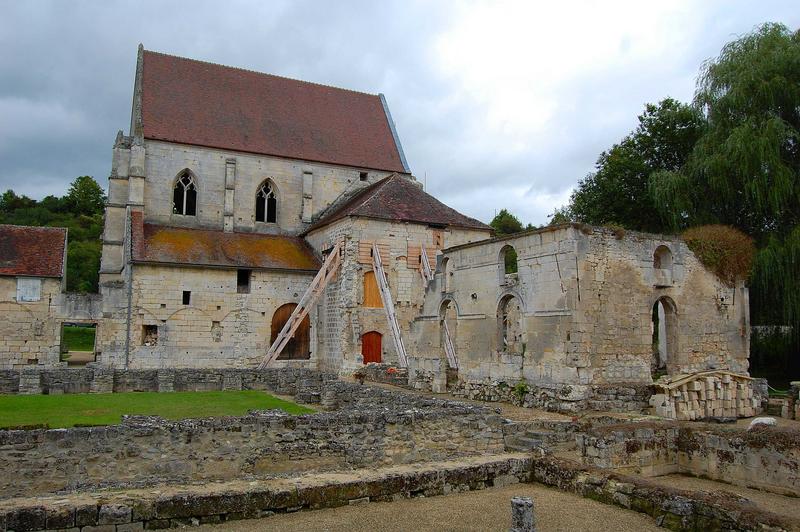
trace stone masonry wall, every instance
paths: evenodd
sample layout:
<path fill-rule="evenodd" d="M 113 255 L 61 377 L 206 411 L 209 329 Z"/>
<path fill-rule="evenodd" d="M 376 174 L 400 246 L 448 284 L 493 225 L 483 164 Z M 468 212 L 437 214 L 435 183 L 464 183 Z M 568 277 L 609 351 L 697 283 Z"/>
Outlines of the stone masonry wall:
<path fill-rule="evenodd" d="M 93 365 L 85 368 L 25 368 L 21 370 L 0 370 L 0 394 L 31 393 L 55 395 L 65 393 L 103 393 L 141 391 L 159 392 L 235 390 L 267 390 L 278 394 L 301 396 L 304 402 L 319 402 L 323 384 L 336 376 L 302 368 L 268 368 L 263 370 L 243 369 L 167 369 L 121 370 Z"/>
<path fill-rule="evenodd" d="M 349 402 L 342 411 L 299 416 L 291 416 L 273 411 L 253 412 L 248 416 L 170 421 L 147 416 L 125 418 L 122 424 L 114 426 L 49 430 L 0 430 L 0 468 L 16 473 L 0 479 L 0 497 L 6 497 L 102 487 L 126 487 L 195 481 L 266 478 L 308 471 L 324 471 L 438 460 L 474 454 L 503 452 L 504 446 L 501 417 L 481 407 L 434 402 L 424 408 L 413 408 L 414 398 L 404 401 L 395 393 L 390 401 L 371 408 L 357 401 Z"/>
<path fill-rule="evenodd" d="M 17 369 L 29 365 L 58 365 L 60 361 L 61 325 L 52 306 L 61 295 L 61 279 L 42 278 L 40 300 L 35 302 L 16 302 L 16 277 L 0 276 L 0 369 Z"/>
<path fill-rule="evenodd" d="M 683 473 L 794 496 L 800 496 L 800 431 L 770 427 L 762 427 L 751 430 L 731 429 L 705 430 L 670 424 L 635 423 L 626 425 L 608 426 L 590 430 L 587 434 L 577 436 L 578 446 L 584 463 L 599 467 L 651 476 L 675 473 Z"/>
<path fill-rule="evenodd" d="M 351 373 L 363 365 L 361 350 L 361 337 L 365 332 L 376 331 L 382 335 L 382 362 L 397 365 L 398 360 L 384 308 L 364 308 L 364 274 L 373 269 L 372 265 L 359 262 L 359 244 L 377 242 L 388 252 L 382 259 L 406 351 L 412 355 L 420 350 L 414 339 L 418 337 L 412 329 L 414 321 L 419 315 L 427 288 L 416 265 L 408 260 L 409 253 L 423 244 L 432 256 L 436 249 L 434 233 L 441 234 L 443 245 L 454 245 L 485 239 L 488 235 L 487 231 L 468 230 L 458 228 L 440 229 L 420 224 L 361 219 L 340 221 L 313 232 L 306 237 L 312 247 L 321 251 L 343 238 L 345 248 L 341 270 L 336 280 L 329 285 L 321 315 L 327 320 L 324 350 L 330 355 L 323 355 L 325 364 L 322 369 L 344 373 Z"/>
<path fill-rule="evenodd" d="M 271 342 L 271 325 L 273 314 L 282 305 L 299 301 L 313 278 L 313 273 L 297 273 L 261 270 L 251 271 L 250 293 L 237 293 L 237 270 L 147 265 L 134 265 L 129 368 L 205 367 L 246 367 L 254 365 L 266 354 Z M 98 361 L 114 367 L 125 367 L 125 316 L 123 312 L 119 318 L 104 320 L 110 322 L 104 337 L 105 348 Z M 310 329 L 311 358 L 308 364 L 315 365 L 316 349 L 316 323 Z M 157 327 L 157 339 L 144 336 L 145 326 Z M 182 305 L 182 291 L 191 291 L 190 305 Z"/>

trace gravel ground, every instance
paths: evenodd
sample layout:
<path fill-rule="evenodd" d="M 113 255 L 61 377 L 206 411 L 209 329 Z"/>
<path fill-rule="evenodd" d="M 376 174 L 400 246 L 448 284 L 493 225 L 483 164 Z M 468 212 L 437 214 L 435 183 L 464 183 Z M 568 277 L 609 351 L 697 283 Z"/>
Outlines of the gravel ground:
<path fill-rule="evenodd" d="M 207 532 L 218 531 L 240 532 L 258 530 L 300 530 L 304 532 L 341 531 L 345 532 L 370 531 L 508 531 L 510 527 L 510 500 L 512 496 L 529 496 L 534 499 L 537 527 L 539 532 L 562 531 L 566 532 L 583 531 L 607 532 L 610 528 L 617 532 L 643 532 L 660 530 L 652 519 L 642 514 L 607 505 L 537 484 L 517 484 L 505 487 L 427 498 L 405 499 L 390 503 L 373 503 L 329 509 L 282 514 L 258 520 L 237 521 L 215 526 L 205 525 L 195 530 Z"/>
<path fill-rule="evenodd" d="M 800 499 L 793 497 L 785 496 L 764 491 L 737 486 L 716 481 L 680 475 L 667 475 L 662 477 L 648 478 L 647 481 L 670 487 L 688 490 L 701 491 L 726 491 L 749 499 L 762 509 L 796 519 L 800 519 Z"/>

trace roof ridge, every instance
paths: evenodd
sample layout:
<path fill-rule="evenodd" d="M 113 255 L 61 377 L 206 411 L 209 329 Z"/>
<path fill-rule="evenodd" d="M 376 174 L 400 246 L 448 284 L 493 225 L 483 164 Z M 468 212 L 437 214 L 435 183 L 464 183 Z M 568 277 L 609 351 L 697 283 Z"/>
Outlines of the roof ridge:
<path fill-rule="evenodd" d="M 374 189 L 372 191 L 364 200 L 359 203 L 358 207 L 363 207 L 376 197 L 381 189 L 385 187 L 388 183 L 396 177 L 398 177 L 396 173 L 392 173 L 373 184 Z"/>
<path fill-rule="evenodd" d="M 214 66 L 251 73 L 264 76 L 281 79 L 298 83 L 332 89 L 378 98 L 380 97 L 380 93 L 370 93 L 346 88 L 328 84 L 320 83 L 283 76 L 254 70 L 242 67 L 233 66 L 215 62 L 196 59 L 152 50 L 144 49 L 145 52 L 192 62 Z"/>
<path fill-rule="evenodd" d="M 10 224 L 0 223 L 0 227 L 15 227 L 29 229 L 36 229 L 57 230 L 61 230 L 63 231 L 68 229 L 67 227 L 59 226 L 49 226 L 39 225 L 41 226 L 30 225 Z"/>

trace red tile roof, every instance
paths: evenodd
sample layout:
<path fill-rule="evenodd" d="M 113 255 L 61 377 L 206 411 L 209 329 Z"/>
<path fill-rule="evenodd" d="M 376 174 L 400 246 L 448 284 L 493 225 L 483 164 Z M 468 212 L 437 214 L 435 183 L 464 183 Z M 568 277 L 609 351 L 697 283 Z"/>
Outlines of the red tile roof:
<path fill-rule="evenodd" d="M 67 229 L 59 227 L 39 227 L 8 225 L 0 224 L 0 275 L 12 276 L 63 277 L 65 268 L 65 253 L 67 233 Z"/>
<path fill-rule="evenodd" d="M 247 233 L 228 233 L 216 230 L 195 229 L 171 227 L 147 223 L 143 223 L 142 214 L 134 211 L 131 215 L 132 235 L 132 260 L 138 262 L 240 268 L 299 270 L 306 271 L 317 271 L 320 267 L 320 263 L 314 254 L 312 249 L 303 239 L 296 237 Z"/>
<path fill-rule="evenodd" d="M 380 170 L 406 172 L 380 96 L 367 94 L 144 50 L 142 74 L 142 118 L 144 137 L 151 139 Z"/>
<path fill-rule="evenodd" d="M 420 223 L 492 231 L 491 227 L 473 218 L 468 217 L 449 207 L 424 191 L 408 178 L 393 174 L 360 191 L 340 205 L 335 205 L 307 230 L 306 233 L 348 216 Z"/>

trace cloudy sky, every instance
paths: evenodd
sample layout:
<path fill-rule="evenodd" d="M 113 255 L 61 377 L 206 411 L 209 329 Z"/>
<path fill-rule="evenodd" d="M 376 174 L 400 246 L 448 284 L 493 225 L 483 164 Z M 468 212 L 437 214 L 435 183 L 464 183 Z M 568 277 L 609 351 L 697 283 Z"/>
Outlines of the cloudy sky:
<path fill-rule="evenodd" d="M 434 195 L 463 212 L 488 222 L 499 208 L 509 208 L 526 223 L 543 224 L 554 208 L 566 202 L 575 183 L 592 169 L 598 154 L 632 129 L 644 104 L 669 96 L 690 101 L 701 62 L 718 54 L 722 44 L 766 21 L 781 22 L 794 29 L 800 25 L 796 0 L 605 1 L 493 2 L 298 0 L 155 2 L 0 1 L 0 191 L 9 188 L 36 198 L 63 193 L 74 176 L 89 174 L 106 186 L 115 131 L 128 128 L 137 44 L 141 41 L 147 49 L 368 92 L 385 93 L 412 170 Z"/>

